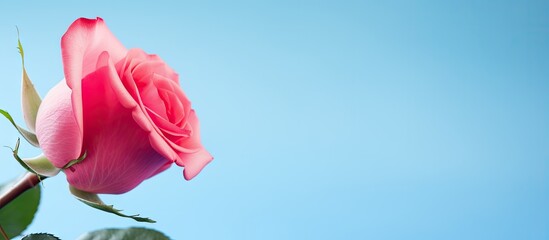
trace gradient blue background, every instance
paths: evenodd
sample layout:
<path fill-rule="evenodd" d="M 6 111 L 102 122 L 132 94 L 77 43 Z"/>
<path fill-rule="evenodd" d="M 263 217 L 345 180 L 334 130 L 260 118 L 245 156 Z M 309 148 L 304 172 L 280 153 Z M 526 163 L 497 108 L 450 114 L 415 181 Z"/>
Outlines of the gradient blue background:
<path fill-rule="evenodd" d="M 182 75 L 181 85 L 193 102 L 201 121 L 203 143 L 216 158 L 198 177 L 189 182 L 183 180 L 180 167 L 173 167 L 125 195 L 104 196 L 104 200 L 129 213 L 140 213 L 158 220 L 157 224 L 142 224 L 92 209 L 75 200 L 68 192 L 64 175 L 45 181 L 41 205 L 34 222 L 25 232 L 51 232 L 64 239 L 73 239 L 87 231 L 107 227 L 147 226 L 157 229 L 176 239 L 549 239 L 549 2 L 545 1 L 365 1 L 285 1 L 167 2 L 155 0 L 150 3 L 114 3 L 110 1 L 87 1 L 83 3 L 2 3 L 0 10 L 0 107 L 8 110 L 23 124 L 19 106 L 20 60 L 16 48 L 15 24 L 19 27 L 26 54 L 27 70 L 42 96 L 63 77 L 59 41 L 66 29 L 76 18 L 101 16 L 123 44 L 158 54 Z M 23 173 L 6 147 L 0 150 L 0 181 L 7 181 Z M 13 145 L 19 134 L 3 119 L 0 125 L 0 145 Z M 27 144 L 20 149 L 23 156 L 33 156 L 39 152 Z"/>

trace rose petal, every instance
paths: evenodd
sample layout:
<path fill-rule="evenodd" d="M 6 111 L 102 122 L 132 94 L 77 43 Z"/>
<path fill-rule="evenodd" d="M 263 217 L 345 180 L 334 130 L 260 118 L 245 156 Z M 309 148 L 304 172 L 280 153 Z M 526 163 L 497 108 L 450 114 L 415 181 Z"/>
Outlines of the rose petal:
<path fill-rule="evenodd" d="M 95 70 L 95 65 L 99 55 L 105 51 L 109 52 L 112 59 L 116 62 L 122 59 L 127 51 L 124 47 L 109 30 L 101 18 L 91 19 L 80 18 L 70 25 L 67 31 L 62 38 L 61 42 L 61 46 L 64 70 L 67 84 L 72 91 L 72 101 L 73 109 L 80 131 L 83 131 L 83 117 L 82 100 L 81 79 Z"/>
<path fill-rule="evenodd" d="M 111 82 L 111 86 L 122 105 L 130 110 L 133 118 L 139 127 L 149 133 L 148 137 L 151 147 L 167 159 L 173 162 L 178 158 L 176 153 L 166 141 L 164 137 L 159 134 L 155 126 L 151 122 L 151 120 L 145 112 L 142 106 L 143 104 L 139 96 L 138 90 L 129 71 L 122 71 L 123 76 L 121 81 L 113 77 L 108 78 Z M 130 57 L 139 57 L 140 52 L 133 49 L 127 53 L 128 55 L 121 66 L 120 64 L 119 68 L 123 69 L 127 67 L 126 65 L 131 63 Z M 113 69 L 111 66 L 110 74 L 115 74 Z"/>
<path fill-rule="evenodd" d="M 179 166 L 184 166 L 184 177 L 186 180 L 190 180 L 196 176 L 207 164 L 213 160 L 213 157 L 204 149 L 200 143 L 200 138 L 199 123 L 194 110 L 192 110 L 188 119 L 188 123 L 192 125 L 193 131 L 192 136 L 182 143 L 187 147 L 200 149 L 196 152 L 192 153 L 182 153 L 178 154 L 179 157 L 176 163 Z"/>
<path fill-rule="evenodd" d="M 186 148 L 193 149 L 202 148 L 200 136 L 200 125 L 196 114 L 194 110 L 191 110 L 188 117 L 187 122 L 188 126 L 191 130 L 190 137 L 185 139 L 183 142 L 177 144 Z"/>
<path fill-rule="evenodd" d="M 179 154 L 180 162 L 175 162 L 180 166 L 184 166 L 183 176 L 186 180 L 190 180 L 200 173 L 200 172 L 207 164 L 213 160 L 213 158 L 203 147 L 201 150 L 195 153 L 189 154 L 183 153 Z"/>
<path fill-rule="evenodd" d="M 170 167 L 171 167 L 173 163 L 170 161 L 171 162 L 166 162 L 166 164 L 162 166 L 149 176 L 149 178 L 154 176 L 166 170 Z"/>
<path fill-rule="evenodd" d="M 174 125 L 181 127 L 184 126 L 184 121 L 188 114 L 191 109 L 191 103 L 188 99 L 184 94 L 180 87 L 174 82 L 160 75 L 154 74 L 152 77 L 152 81 L 154 84 L 161 99 L 167 107 L 166 111 L 168 117 L 165 119 L 169 119 Z"/>
<path fill-rule="evenodd" d="M 143 181 L 167 167 L 168 161 L 150 146 L 147 132 L 137 126 L 136 122 L 132 121 L 132 112 L 117 101 L 117 95 L 110 83 L 114 81 L 110 78 L 118 79 L 114 65 L 110 60 L 108 52 L 102 52 L 97 62 L 97 70 L 84 78 L 82 82 L 84 115 L 84 148 L 87 153 L 86 159 L 65 171 L 69 183 L 76 188 L 90 192 L 117 194 L 126 192 L 134 188 Z"/>
<path fill-rule="evenodd" d="M 135 65 L 130 66 L 132 73 L 136 79 L 141 79 L 141 77 L 146 77 L 152 73 L 157 74 L 163 76 L 177 84 L 179 84 L 179 75 L 172 69 L 158 56 L 154 54 L 146 54 L 143 50 L 139 49 L 131 49 L 128 51 L 132 52 L 132 59 L 142 59 L 143 61 L 134 63 Z"/>
<path fill-rule="evenodd" d="M 144 105 L 149 109 L 154 112 L 158 115 L 165 119 L 168 119 L 167 111 L 167 107 L 164 100 L 163 102 L 157 88 L 153 85 L 152 81 L 148 81 L 146 85 L 143 85 L 139 87 L 139 93 Z M 149 77 L 150 78 L 153 76 Z"/>
<path fill-rule="evenodd" d="M 36 133 L 41 147 L 44 154 L 56 167 L 60 168 L 64 166 L 70 161 L 79 157 L 82 151 L 83 136 L 75 118 L 71 102 L 71 91 L 67 86 L 65 81 L 60 81 L 57 85 L 50 90 L 42 102 L 37 115 L 36 128 Z"/>
<path fill-rule="evenodd" d="M 169 139 L 163 134 L 161 129 L 153 123 L 154 123 L 147 111 L 139 93 L 139 90 L 130 73 L 126 71 L 121 79 L 125 88 L 130 95 L 135 99 L 138 105 L 132 109 L 132 115 L 140 127 L 147 131 L 150 131 L 149 139 L 151 140 L 151 145 L 161 154 L 167 158 L 171 160 L 175 161 L 177 157 L 176 152 L 193 153 L 198 151 L 198 149 L 188 149 L 176 144 Z M 128 54 L 132 53 L 131 50 Z"/>
<path fill-rule="evenodd" d="M 189 131 L 179 127 L 170 122 L 158 115 L 153 111 L 147 111 L 152 120 L 159 127 L 161 131 L 175 137 L 188 137 L 189 135 Z M 148 107 L 147 110 L 149 110 Z"/>

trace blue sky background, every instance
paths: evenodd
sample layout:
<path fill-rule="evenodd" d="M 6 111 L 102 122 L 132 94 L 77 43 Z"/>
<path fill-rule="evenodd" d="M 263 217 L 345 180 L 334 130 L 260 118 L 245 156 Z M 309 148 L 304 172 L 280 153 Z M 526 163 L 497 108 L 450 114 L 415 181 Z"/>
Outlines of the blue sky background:
<path fill-rule="evenodd" d="M 217 2 L 203 1 L 168 2 L 157 0 L 150 3 L 121 3 L 109 1 L 86 1 L 82 3 L 2 3 L 0 10 L 0 107 L 9 110 L 19 123 L 23 123 L 19 107 L 20 59 L 16 49 L 16 24 L 19 28 L 26 55 L 27 70 L 42 96 L 63 77 L 60 49 L 60 37 L 75 18 L 100 16 L 127 48 L 137 47 L 159 55 L 181 75 L 181 85 L 193 102 L 201 121 L 203 143 L 216 158 L 199 176 L 189 182 L 183 180 L 180 167 L 173 167 L 125 195 L 106 195 L 104 200 L 129 213 L 139 213 L 157 220 L 157 224 L 144 224 L 98 211 L 78 202 L 69 194 L 64 174 L 44 182 L 43 197 L 36 219 L 26 232 L 51 232 L 64 239 L 73 239 L 84 232 L 107 227 L 145 226 L 157 229 L 176 239 L 549 239 L 549 30 L 549 3 L 545 1 L 234 1 Z M 0 150 L 0 181 L 6 181 L 24 173 L 6 147 Z M 0 145 L 13 146 L 18 136 L 7 120 L 0 122 Z M 20 149 L 23 156 L 33 156 L 40 153 L 27 144 Z"/>

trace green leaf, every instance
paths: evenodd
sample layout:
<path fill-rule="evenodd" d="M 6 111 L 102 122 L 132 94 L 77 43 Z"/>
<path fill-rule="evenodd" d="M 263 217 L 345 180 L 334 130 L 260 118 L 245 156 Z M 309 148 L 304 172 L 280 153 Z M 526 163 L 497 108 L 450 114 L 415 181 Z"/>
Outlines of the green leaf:
<path fill-rule="evenodd" d="M 18 138 L 14 149 L 12 149 L 13 155 L 14 157 L 20 164 L 23 167 L 28 171 L 37 175 L 43 179 L 57 175 L 62 169 L 56 168 L 42 153 L 34 158 L 22 159 L 18 156 L 18 153 L 20 142 Z"/>
<path fill-rule="evenodd" d="M 136 239 L 143 240 L 169 240 L 169 237 L 162 233 L 156 230 L 138 227 L 131 227 L 133 228 L 121 229 L 104 229 L 86 233 L 78 238 L 78 240 L 132 240 Z"/>
<path fill-rule="evenodd" d="M 41 99 L 36 90 L 26 71 L 24 60 L 24 52 L 19 36 L 19 31 L 17 28 L 18 36 L 18 46 L 19 52 L 21 56 L 22 62 L 22 71 L 21 94 L 22 106 L 23 114 L 27 127 L 30 131 L 34 133 L 35 129 L 36 119 L 39 107 L 41 103 Z"/>
<path fill-rule="evenodd" d="M 7 111 L 0 109 L 0 114 L 1 114 L 9 120 L 12 124 L 27 141 L 32 145 L 36 147 L 39 147 L 39 144 L 36 136 L 34 133 L 30 132 L 25 129 L 21 127 L 16 124 L 11 116 Z"/>
<path fill-rule="evenodd" d="M 46 233 L 34 233 L 28 235 L 21 239 L 24 240 L 59 240 L 61 239 L 57 237 L 52 234 Z"/>
<path fill-rule="evenodd" d="M 97 194 L 87 192 L 77 189 L 70 185 L 70 191 L 77 199 L 90 206 L 97 209 L 117 215 L 123 217 L 131 218 L 139 222 L 155 223 L 155 221 L 149 218 L 139 217 L 139 214 L 133 215 L 128 215 L 122 214 L 120 210 L 114 208 L 113 205 L 107 205 L 101 200 Z"/>
<path fill-rule="evenodd" d="M 0 224 L 10 238 L 20 235 L 27 227 L 31 223 L 38 208 L 41 193 L 39 184 L 23 193 L 11 202 L 0 209 Z M 1 185 L 0 186 L 0 195 L 9 190 L 11 186 L 17 182 L 17 180 Z"/>

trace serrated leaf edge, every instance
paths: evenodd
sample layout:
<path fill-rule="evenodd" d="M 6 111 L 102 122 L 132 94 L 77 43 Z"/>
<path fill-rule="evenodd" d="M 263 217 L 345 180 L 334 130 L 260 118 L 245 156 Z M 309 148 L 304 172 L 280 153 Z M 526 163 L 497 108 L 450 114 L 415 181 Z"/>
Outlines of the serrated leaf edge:
<path fill-rule="evenodd" d="M 131 215 L 127 215 L 120 212 L 123 210 L 115 209 L 113 205 L 107 205 L 101 200 L 97 194 L 91 193 L 84 191 L 78 189 L 72 186 L 68 186 L 71 193 L 76 198 L 87 205 L 97 209 L 123 217 L 134 219 L 135 221 L 142 222 L 154 223 L 157 222 L 149 218 L 143 217 L 139 217 L 139 214 Z"/>
<path fill-rule="evenodd" d="M 28 236 L 29 237 L 36 236 L 45 235 L 53 238 L 58 240 L 62 240 L 60 238 L 50 233 L 32 233 L 27 235 L 26 235 L 20 240 L 26 240 Z"/>

